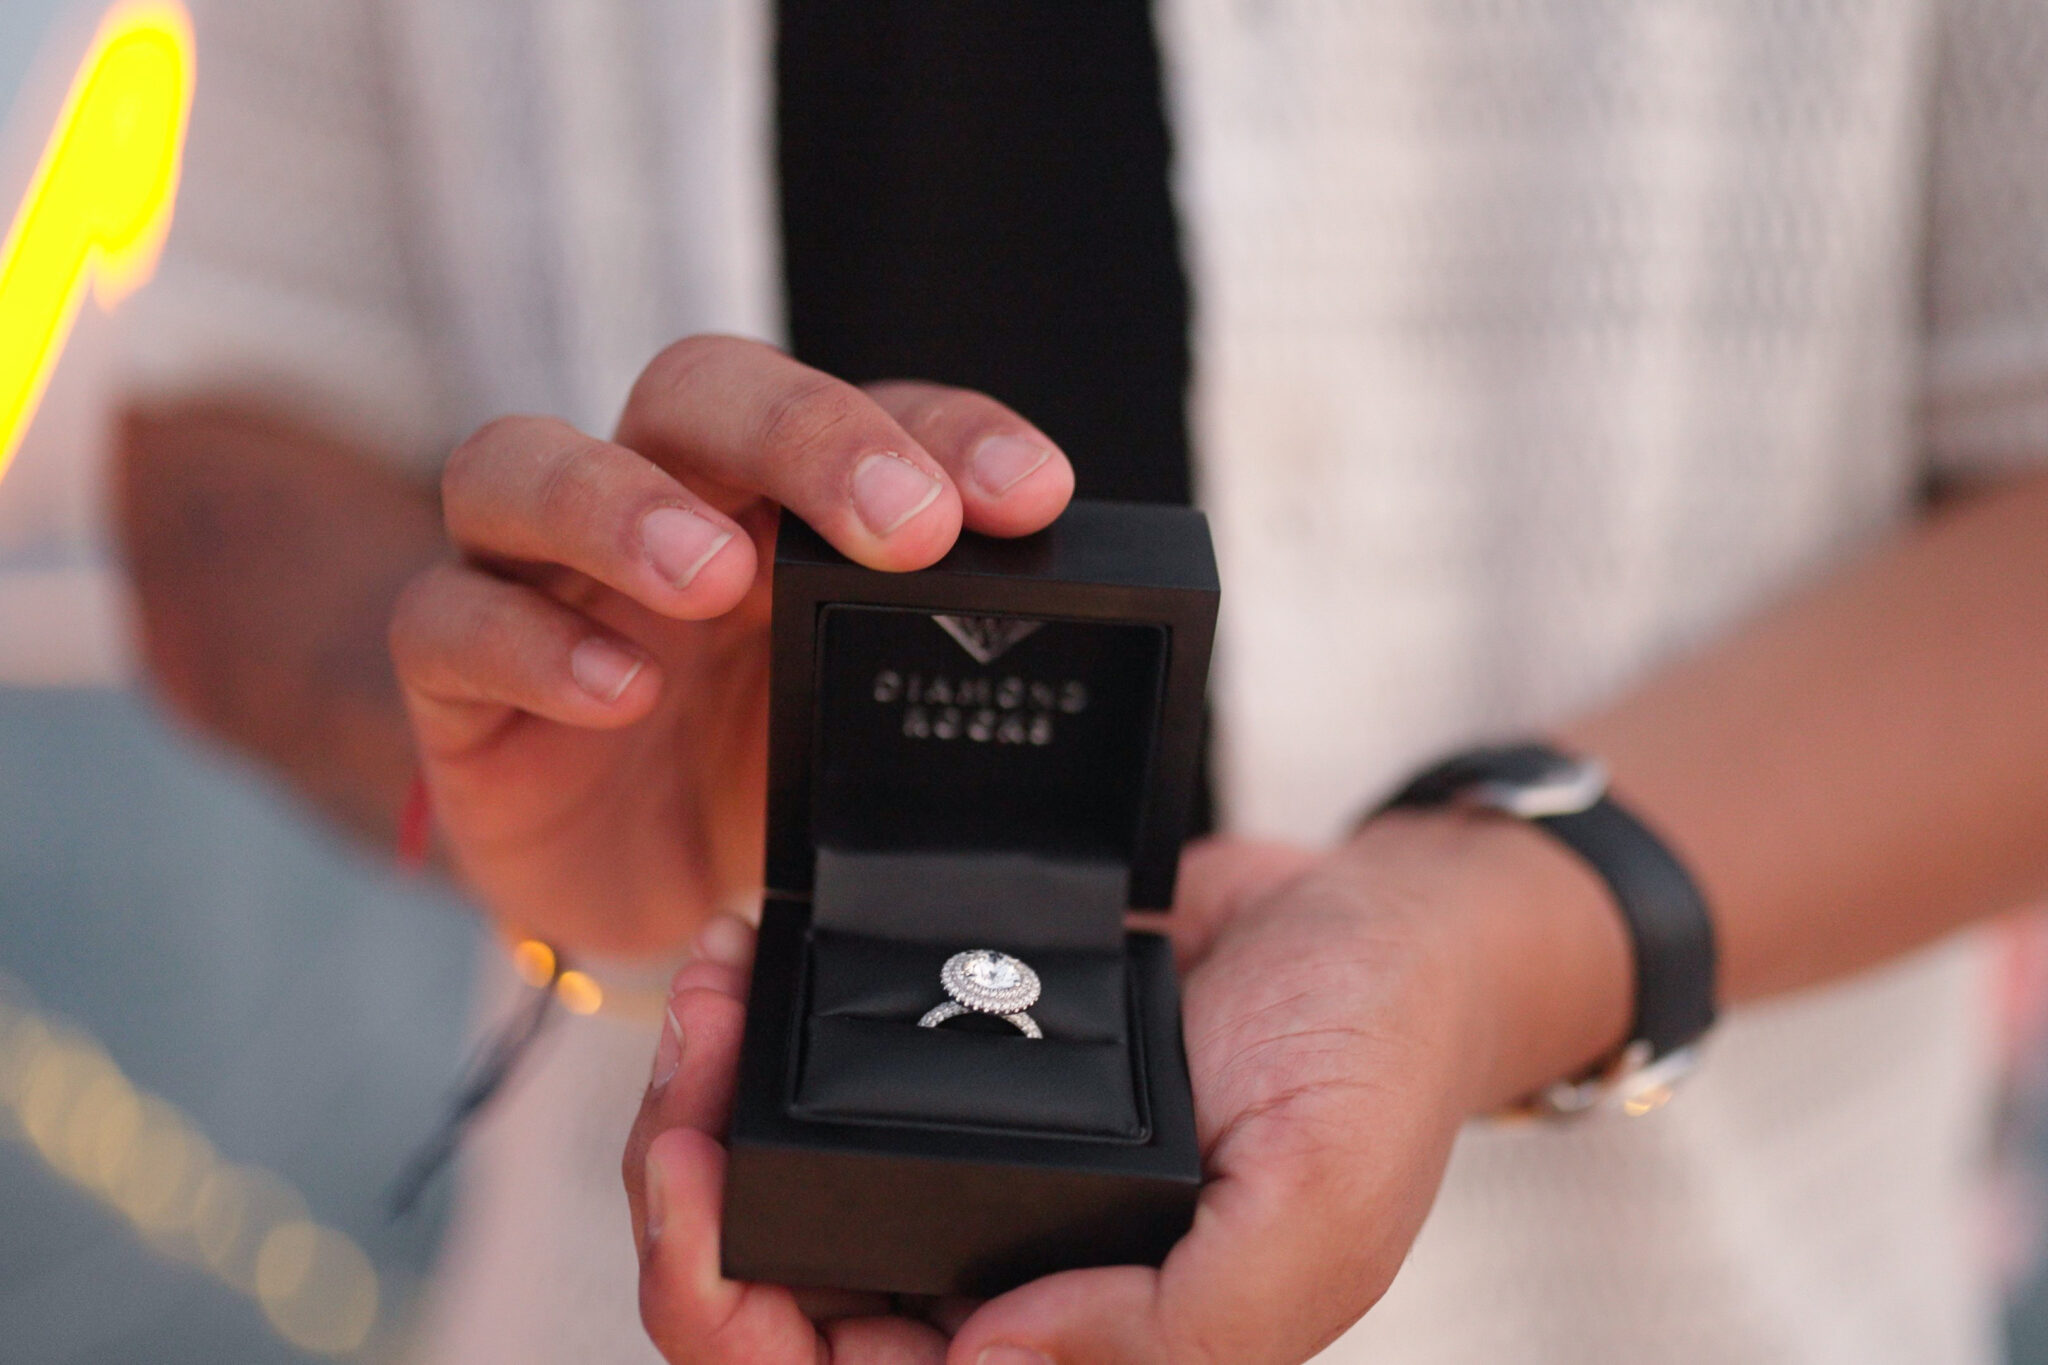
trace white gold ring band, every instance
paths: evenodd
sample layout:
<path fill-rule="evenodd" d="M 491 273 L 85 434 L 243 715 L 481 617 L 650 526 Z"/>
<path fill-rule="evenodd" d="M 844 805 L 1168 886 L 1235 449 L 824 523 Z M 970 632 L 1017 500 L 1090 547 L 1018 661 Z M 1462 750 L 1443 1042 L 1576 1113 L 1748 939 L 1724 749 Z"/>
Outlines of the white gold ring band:
<path fill-rule="evenodd" d="M 978 1013 L 955 1001 L 948 1001 L 933 1008 L 920 1018 L 919 1027 L 934 1028 L 948 1020 L 965 1015 Z M 1042 1030 L 1029 1014 L 1019 1011 L 995 1016 L 1013 1025 L 1028 1038 L 1043 1039 Z"/>

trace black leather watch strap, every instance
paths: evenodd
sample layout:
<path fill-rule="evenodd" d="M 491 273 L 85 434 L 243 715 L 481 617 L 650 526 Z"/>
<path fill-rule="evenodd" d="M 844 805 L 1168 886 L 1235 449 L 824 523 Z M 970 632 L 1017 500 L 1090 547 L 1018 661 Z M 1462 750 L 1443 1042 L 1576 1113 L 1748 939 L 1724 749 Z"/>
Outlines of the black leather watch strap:
<path fill-rule="evenodd" d="M 1534 821 L 1580 855 L 1609 886 L 1621 911 L 1634 948 L 1636 980 L 1635 1017 L 1629 1039 L 1649 1043 L 1653 1061 L 1692 1044 L 1709 1029 L 1715 1018 L 1716 950 L 1707 907 L 1693 880 L 1668 847 L 1613 798 L 1605 796 L 1580 813 L 1540 817 Z"/>
<path fill-rule="evenodd" d="M 1696 883 L 1667 844 L 1608 793 L 1599 769 L 1542 744 L 1523 744 L 1461 753 L 1419 774 L 1382 808 L 1424 808 L 1466 803 L 1521 816 L 1550 832 L 1591 866 L 1611 890 L 1633 946 L 1636 978 L 1635 1015 L 1629 1043 L 1647 1046 L 1651 1062 L 1687 1048 L 1705 1033 L 1715 1018 L 1716 950 L 1710 914 Z M 1518 793 L 1536 793 L 1540 797 L 1522 810 L 1513 799 Z M 1574 774 L 1592 773 L 1594 782 L 1573 784 Z M 1542 809 L 1557 802 L 1556 793 L 1566 793 L 1563 809 Z"/>

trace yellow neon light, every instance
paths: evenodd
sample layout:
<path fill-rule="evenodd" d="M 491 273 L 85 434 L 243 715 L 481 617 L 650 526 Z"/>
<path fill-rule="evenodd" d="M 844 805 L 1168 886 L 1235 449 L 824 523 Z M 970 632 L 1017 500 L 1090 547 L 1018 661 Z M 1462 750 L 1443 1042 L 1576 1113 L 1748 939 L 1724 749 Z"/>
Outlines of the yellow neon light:
<path fill-rule="evenodd" d="M 89 280 L 99 307 L 109 310 L 148 279 L 168 230 L 178 182 L 193 79 L 193 37 L 189 15 L 176 0 L 127 0 L 108 12 L 73 82 L 54 131 L 0 250 L 0 477 L 4 473 L 43 394 L 75 321 Z"/>

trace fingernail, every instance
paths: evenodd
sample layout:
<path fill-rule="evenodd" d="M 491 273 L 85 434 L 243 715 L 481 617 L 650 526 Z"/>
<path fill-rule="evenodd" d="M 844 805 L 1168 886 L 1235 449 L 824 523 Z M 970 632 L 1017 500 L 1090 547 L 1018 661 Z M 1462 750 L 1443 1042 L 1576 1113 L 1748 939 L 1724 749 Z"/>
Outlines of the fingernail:
<path fill-rule="evenodd" d="M 734 535 L 684 508 L 668 506 L 649 511 L 641 525 L 641 538 L 655 569 L 676 589 L 686 588 L 709 561 L 719 553 Z"/>
<path fill-rule="evenodd" d="M 644 1180 L 645 1210 L 644 1234 L 647 1245 L 652 1246 L 658 1239 L 664 1226 L 666 1213 L 666 1193 L 663 1172 L 651 1149 L 646 1159 Z"/>
<path fill-rule="evenodd" d="M 1047 462 L 1051 455 L 1050 449 L 1038 442 L 1013 434 L 1002 434 L 987 438 L 971 454 L 968 465 L 970 476 L 977 485 L 991 495 L 1001 496 Z"/>
<path fill-rule="evenodd" d="M 939 496 L 940 484 L 930 474 L 894 452 L 875 452 L 864 457 L 856 467 L 852 483 L 853 500 L 859 516 L 871 532 L 878 536 L 888 536 L 931 504 Z"/>
<path fill-rule="evenodd" d="M 594 637 L 584 640 L 573 648 L 570 661 L 572 675 L 579 686 L 590 695 L 608 704 L 616 702 L 644 666 L 645 661 L 606 640 Z"/>
<path fill-rule="evenodd" d="M 721 965 L 740 966 L 746 961 L 752 930 L 741 921 L 729 915 L 719 915 L 707 922 L 700 931 L 696 940 L 697 953 L 701 958 Z"/>
<path fill-rule="evenodd" d="M 649 1089 L 657 1094 L 667 1086 L 678 1070 L 683 1048 L 683 1038 L 681 1028 L 672 1008 L 665 1011 L 665 1022 L 657 1045 Z"/>
<path fill-rule="evenodd" d="M 1006 1344 L 1000 1344 L 984 1348 L 976 1358 L 976 1365 L 1056 1365 L 1049 1356 L 1032 1349 Z"/>

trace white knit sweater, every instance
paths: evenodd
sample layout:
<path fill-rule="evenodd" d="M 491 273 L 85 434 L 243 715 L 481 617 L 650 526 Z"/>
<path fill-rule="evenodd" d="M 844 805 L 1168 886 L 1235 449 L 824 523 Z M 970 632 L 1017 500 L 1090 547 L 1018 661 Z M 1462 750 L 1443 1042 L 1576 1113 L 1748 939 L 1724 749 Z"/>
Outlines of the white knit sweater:
<path fill-rule="evenodd" d="M 2048 6 L 2021 0 L 1168 0 L 1160 11 L 1195 292 L 1199 469 L 1228 584 L 1218 691 L 1228 820 L 1244 831 L 1320 840 L 1413 761 L 1478 736 L 1524 728 L 1610 693 L 1906 516 L 1929 473 L 1993 472 L 2048 455 Z M 672 335 L 712 328 L 776 335 L 766 13 L 752 0 L 271 0 L 199 0 L 202 73 L 181 221 L 160 282 L 136 314 L 138 382 L 165 387 L 280 381 L 313 408 L 431 457 L 466 426 L 501 410 L 550 410 L 602 431 L 643 360 Z M 1701 1079 L 1652 1120 L 1558 1131 L 1473 1129 L 1461 1144 L 1431 1221 L 1390 1295 L 1330 1361 L 1978 1363 L 1995 1355 L 1991 1305 L 1967 1218 L 1989 1089 L 1977 955 L 1953 944 L 1857 982 L 1730 1019 Z M 431 1358 L 455 1363 L 643 1359 L 615 1158 L 652 1046 L 644 1026 L 600 1017 L 569 1030 L 497 1118 L 476 1156 L 440 1299 Z"/>

